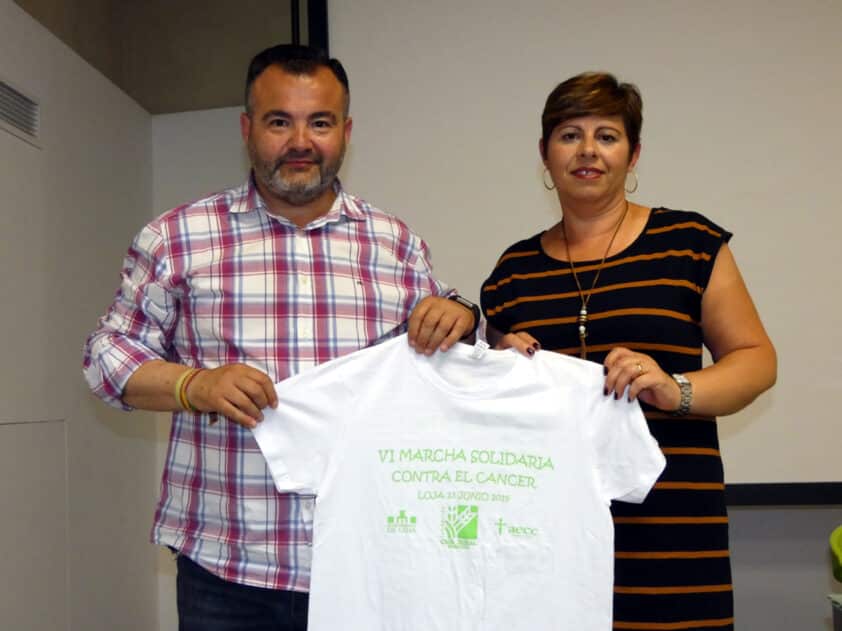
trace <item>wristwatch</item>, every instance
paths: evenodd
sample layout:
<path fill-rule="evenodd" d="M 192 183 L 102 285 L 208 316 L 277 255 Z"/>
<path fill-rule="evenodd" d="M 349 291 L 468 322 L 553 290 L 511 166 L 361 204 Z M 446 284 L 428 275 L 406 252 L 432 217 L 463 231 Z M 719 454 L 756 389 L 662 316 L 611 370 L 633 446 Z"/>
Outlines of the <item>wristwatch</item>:
<path fill-rule="evenodd" d="M 470 310 L 474 318 L 474 323 L 472 329 L 459 340 L 463 340 L 473 335 L 476 331 L 479 325 L 481 316 L 480 309 L 477 305 L 457 294 L 454 294 L 447 297 L 448 299 L 453 301 Z"/>
<path fill-rule="evenodd" d="M 674 373 L 671 376 L 678 385 L 680 390 L 680 400 L 679 407 L 671 413 L 676 416 L 686 416 L 689 412 L 693 396 L 692 383 L 682 374 Z"/>

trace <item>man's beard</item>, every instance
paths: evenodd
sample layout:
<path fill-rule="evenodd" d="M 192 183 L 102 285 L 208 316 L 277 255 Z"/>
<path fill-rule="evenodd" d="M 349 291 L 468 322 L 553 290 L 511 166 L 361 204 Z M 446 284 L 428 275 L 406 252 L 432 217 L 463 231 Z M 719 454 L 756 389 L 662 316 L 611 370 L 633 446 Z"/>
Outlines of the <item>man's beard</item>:
<path fill-rule="evenodd" d="M 344 146 L 336 161 L 326 163 L 322 157 L 311 151 L 301 152 L 291 151 L 272 162 L 261 160 L 250 146 L 249 151 L 255 176 L 271 193 L 281 200 L 289 204 L 297 206 L 307 204 L 317 199 L 326 191 L 331 188 L 344 158 Z M 298 177 L 286 178 L 282 175 L 282 170 L 286 162 L 303 159 L 311 161 L 317 166 L 317 171 L 305 178 L 300 173 Z"/>

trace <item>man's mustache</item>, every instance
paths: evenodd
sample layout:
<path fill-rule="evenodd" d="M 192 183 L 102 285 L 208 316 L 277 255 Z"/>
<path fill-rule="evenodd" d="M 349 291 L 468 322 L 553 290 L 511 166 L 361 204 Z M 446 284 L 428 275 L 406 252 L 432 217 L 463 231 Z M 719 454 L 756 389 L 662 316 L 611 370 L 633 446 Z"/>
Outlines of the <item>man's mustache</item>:
<path fill-rule="evenodd" d="M 280 157 L 275 161 L 274 168 L 275 171 L 279 170 L 282 166 L 288 162 L 295 161 L 305 160 L 313 162 L 314 164 L 321 165 L 322 159 L 319 155 L 311 151 L 298 152 L 300 151 L 290 151 Z"/>

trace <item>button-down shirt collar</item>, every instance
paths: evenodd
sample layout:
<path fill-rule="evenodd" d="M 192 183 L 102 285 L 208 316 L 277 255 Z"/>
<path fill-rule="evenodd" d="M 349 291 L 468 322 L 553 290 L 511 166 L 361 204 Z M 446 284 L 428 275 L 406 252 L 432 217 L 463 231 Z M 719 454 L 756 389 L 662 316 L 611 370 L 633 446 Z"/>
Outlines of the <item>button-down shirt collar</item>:
<path fill-rule="evenodd" d="M 332 187 L 336 196 L 328 212 L 309 223 L 302 229 L 306 230 L 315 229 L 323 226 L 328 223 L 341 221 L 343 217 L 353 220 L 362 221 L 366 216 L 355 198 L 345 192 L 339 179 L 333 181 Z M 234 213 L 257 212 L 268 218 L 289 226 L 295 229 L 295 224 L 288 219 L 270 212 L 254 181 L 253 172 L 246 183 L 231 196 L 229 212 Z"/>

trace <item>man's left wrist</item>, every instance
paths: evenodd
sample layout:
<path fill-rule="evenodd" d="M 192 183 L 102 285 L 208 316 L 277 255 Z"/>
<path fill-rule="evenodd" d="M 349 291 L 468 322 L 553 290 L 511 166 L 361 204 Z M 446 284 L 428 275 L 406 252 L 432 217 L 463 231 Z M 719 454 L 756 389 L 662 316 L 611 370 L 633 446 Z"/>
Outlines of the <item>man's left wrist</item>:
<path fill-rule="evenodd" d="M 447 296 L 447 299 L 454 301 L 471 312 L 474 320 L 471 330 L 461 337 L 460 340 L 466 339 L 475 334 L 479 325 L 481 315 L 479 306 L 472 302 L 457 294 Z"/>

